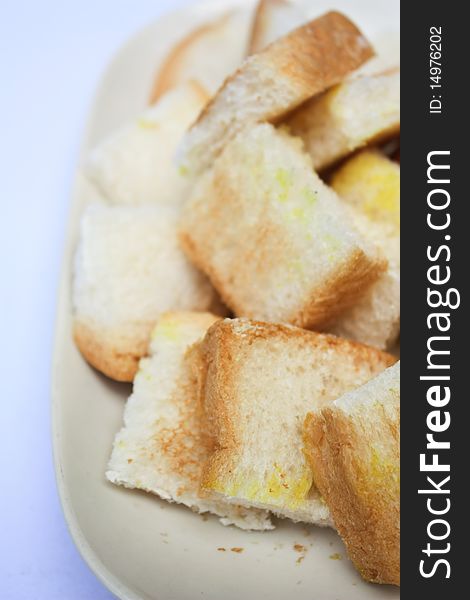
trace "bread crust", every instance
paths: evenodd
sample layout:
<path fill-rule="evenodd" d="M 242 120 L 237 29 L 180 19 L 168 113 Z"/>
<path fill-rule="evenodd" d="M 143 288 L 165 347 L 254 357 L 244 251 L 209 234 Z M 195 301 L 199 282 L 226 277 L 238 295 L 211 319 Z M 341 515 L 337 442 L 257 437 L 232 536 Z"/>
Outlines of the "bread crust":
<path fill-rule="evenodd" d="M 392 76 L 392 80 L 384 84 L 392 86 L 400 72 L 400 68 L 391 68 L 371 75 L 362 75 L 346 82 L 340 83 L 320 96 L 311 99 L 290 115 L 286 122 L 294 134 L 300 136 L 304 141 L 306 149 L 311 153 L 314 168 L 319 171 L 325 171 L 340 163 L 345 157 L 369 145 L 381 144 L 399 135 L 400 129 L 400 121 L 398 107 L 396 111 L 382 117 L 379 129 L 376 117 L 372 117 L 373 129 L 369 123 L 363 124 L 365 118 L 369 119 L 369 113 L 365 112 L 357 118 L 352 113 L 344 125 L 332 123 L 331 120 L 340 118 L 330 112 L 335 105 L 337 93 L 341 93 L 342 89 L 360 85 L 365 81 L 380 81 L 382 77 Z M 355 133 L 351 139 L 349 128 L 354 119 L 355 124 L 362 123 L 363 130 Z M 328 136 L 338 136 L 332 148 L 328 146 Z M 389 100 L 382 100 L 382 103 L 390 113 Z M 373 108 L 380 111 L 382 107 L 380 103 Z M 346 131 L 341 130 L 345 125 Z"/>
<path fill-rule="evenodd" d="M 136 339 L 131 342 L 127 339 L 123 345 L 125 350 L 119 347 L 119 342 L 107 333 L 79 320 L 75 320 L 73 328 L 73 335 L 75 343 L 86 361 L 103 374 L 116 381 L 123 382 L 132 382 L 138 369 L 139 360 L 148 353 L 148 339 Z"/>
<path fill-rule="evenodd" d="M 311 347 L 319 347 L 326 352 L 334 352 L 340 349 L 351 359 L 356 369 L 366 363 L 370 365 L 371 377 L 397 361 L 394 357 L 377 349 L 329 335 L 315 333 L 281 324 L 237 319 L 235 323 L 246 323 L 248 328 L 245 333 L 234 332 L 234 321 L 228 319 L 215 323 L 208 331 L 200 346 L 200 350 L 205 367 L 200 374 L 199 395 L 205 412 L 206 420 L 214 445 L 212 454 L 206 463 L 201 476 L 201 489 L 223 494 L 225 482 L 229 481 L 239 461 L 242 433 L 240 429 L 243 418 L 233 397 L 237 384 L 238 365 L 237 356 L 242 344 L 246 344 L 247 335 L 250 344 L 260 339 L 267 340 L 279 339 L 289 341 L 295 339 Z M 245 340 L 241 342 L 241 335 Z M 307 483 L 307 492 L 310 487 Z"/>
<path fill-rule="evenodd" d="M 180 82 L 178 72 L 184 60 L 185 56 L 190 53 L 193 45 L 198 42 L 206 36 L 219 28 L 224 27 L 233 15 L 233 11 L 224 14 L 215 21 L 203 24 L 191 31 L 175 45 L 166 57 L 159 69 L 154 81 L 149 100 L 150 105 L 154 104 L 163 94 Z"/>
<path fill-rule="evenodd" d="M 329 506 L 335 525 L 343 539 L 352 560 L 364 579 L 377 583 L 400 584 L 400 532 L 399 481 L 395 472 L 399 467 L 399 418 L 398 409 L 394 419 L 389 418 L 383 410 L 370 427 L 370 438 L 365 443 L 363 432 L 356 427 L 352 418 L 333 407 L 326 407 L 318 414 L 307 414 L 304 425 L 304 435 L 305 451 L 313 470 L 314 481 Z M 380 462 L 373 466 L 374 478 L 365 465 L 370 464 L 370 450 L 374 437 L 388 438 L 394 460 L 384 466 Z"/>
<path fill-rule="evenodd" d="M 275 9 L 278 7 L 288 6 L 289 2 L 286 0 L 260 0 L 257 5 L 254 16 L 248 50 L 249 55 L 262 49 L 261 44 L 265 31 L 266 25 L 266 19 L 269 18 L 269 13 L 271 9 Z"/>
<path fill-rule="evenodd" d="M 358 301 L 387 268 L 388 262 L 383 258 L 371 261 L 361 249 L 357 248 L 343 268 L 335 273 L 333 278 L 326 282 L 321 291 L 317 288 L 313 289 L 308 302 L 298 307 L 296 311 L 287 316 L 284 320 L 293 325 L 308 329 L 324 329 L 342 313 Z M 228 290 L 224 280 L 213 267 L 211 261 L 203 255 L 204 249 L 192 239 L 191 233 L 185 230 L 180 230 L 179 235 L 181 245 L 186 254 L 197 267 L 206 274 L 226 305 L 232 309 L 236 315 L 256 319 L 260 316 L 238 302 Z"/>
<path fill-rule="evenodd" d="M 337 272 L 331 280 L 325 283 L 323 290 L 316 289 L 312 291 L 310 303 L 291 316 L 289 322 L 299 327 L 310 329 L 317 328 L 324 329 L 347 309 L 354 305 L 378 279 L 386 269 L 388 264 L 387 260 L 383 259 L 372 262 L 362 250 L 358 248 L 350 257 L 347 263 Z"/>
<path fill-rule="evenodd" d="M 183 138 L 177 157 L 179 163 L 196 175 L 208 168 L 224 147 L 248 123 L 275 122 L 315 95 L 336 84 L 374 54 L 372 48 L 357 27 L 342 14 L 335 12 L 330 12 L 298 28 L 271 44 L 264 50 L 247 58 L 240 68 L 227 78 Z M 245 99 L 234 106 L 234 99 L 237 95 Z"/>
<path fill-rule="evenodd" d="M 281 38 L 256 55 L 264 63 L 271 66 L 281 75 L 287 78 L 299 89 L 297 101 L 285 109 L 284 113 L 275 110 L 270 114 L 265 115 L 265 120 L 277 119 L 311 97 L 338 83 L 348 74 L 374 55 L 373 49 L 361 32 L 349 19 L 339 12 L 331 11 L 300 27 Z M 243 64 L 234 74 L 227 78 L 217 94 L 205 107 L 191 129 L 200 126 L 211 113 L 218 98 L 233 81 L 243 73 L 245 68 Z"/>

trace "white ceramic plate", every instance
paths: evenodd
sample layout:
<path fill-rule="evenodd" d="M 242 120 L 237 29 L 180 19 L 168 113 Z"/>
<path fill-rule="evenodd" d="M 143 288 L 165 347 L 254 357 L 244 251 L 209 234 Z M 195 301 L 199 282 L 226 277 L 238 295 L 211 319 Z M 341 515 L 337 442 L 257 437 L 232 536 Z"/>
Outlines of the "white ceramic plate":
<path fill-rule="evenodd" d="M 74 190 L 59 301 L 53 375 L 53 436 L 58 486 L 65 515 L 73 538 L 86 562 L 106 586 L 119 597 L 125 599 L 193 600 L 200 597 L 209 600 L 257 599 L 284 600 L 290 597 L 312 600 L 371 600 L 399 598 L 398 590 L 388 586 L 374 586 L 363 582 L 347 558 L 343 545 L 335 532 L 280 521 L 276 530 L 263 533 L 249 533 L 221 526 L 216 518 L 199 516 L 182 507 L 169 504 L 147 494 L 115 487 L 105 480 L 104 473 L 115 433 L 120 428 L 124 404 L 130 390 L 129 386 L 115 384 L 101 376 L 86 364 L 73 344 L 71 336 L 71 272 L 80 214 L 85 203 L 93 199 L 93 191 L 78 174 Z M 105 73 L 94 103 L 83 145 L 82 160 L 89 148 L 105 135 L 138 112 L 146 103 L 156 65 L 171 44 L 197 23 L 227 9 L 231 3 L 220 0 L 216 2 L 198 2 L 190 9 L 166 16 L 137 35 L 122 49 Z M 383 38 L 383 32 L 398 33 L 399 0 L 317 0 L 306 4 L 315 15 L 335 7 L 351 16 L 371 39 Z M 304 552 L 294 550 L 295 543 L 304 546 Z M 232 547 L 244 548 L 242 553 L 231 552 Z M 249 0 L 236 3 L 249 5 Z"/>

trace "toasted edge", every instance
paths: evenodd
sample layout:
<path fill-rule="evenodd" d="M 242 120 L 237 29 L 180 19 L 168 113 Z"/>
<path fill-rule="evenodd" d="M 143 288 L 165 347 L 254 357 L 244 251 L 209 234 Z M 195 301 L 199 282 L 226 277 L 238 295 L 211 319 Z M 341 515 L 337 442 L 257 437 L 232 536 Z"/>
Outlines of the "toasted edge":
<path fill-rule="evenodd" d="M 400 533 L 396 526 L 396 522 L 399 518 L 399 506 L 387 506 L 387 511 L 371 493 L 364 502 L 357 493 L 356 485 L 361 479 L 360 466 L 354 455 L 354 448 L 361 444 L 366 445 L 367 441 L 359 438 L 356 429 L 348 416 L 333 406 L 324 408 L 319 414 L 308 413 L 304 422 L 304 451 L 312 467 L 315 484 L 330 508 L 335 525 L 344 541 L 353 562 L 363 578 L 369 582 L 400 585 Z M 383 434 L 393 436 L 393 443 L 397 443 L 399 425 L 388 420 L 384 423 Z"/>
<path fill-rule="evenodd" d="M 254 56 L 266 58 L 278 67 L 280 72 L 305 88 L 306 92 L 303 98 L 299 98 L 297 106 L 310 97 L 317 94 L 338 83 L 348 74 L 374 55 L 374 50 L 357 26 L 340 12 L 330 11 L 285 35 Z M 245 69 L 243 64 L 225 82 L 218 92 L 206 106 L 192 127 L 199 126 L 211 111 L 217 97 Z M 266 116 L 266 118 L 280 118 L 283 114 L 278 113 Z M 285 112 L 292 110 L 296 106 L 289 106 Z M 342 49 L 341 55 L 337 56 L 338 49 Z M 332 30 L 336 30 L 333 37 Z"/>
<path fill-rule="evenodd" d="M 322 290 L 314 290 L 311 294 L 311 302 L 304 309 L 299 311 L 289 319 L 290 323 L 299 327 L 309 328 L 318 327 L 325 328 L 346 310 L 352 306 L 367 292 L 371 285 L 377 281 L 380 276 L 386 269 L 388 263 L 386 259 L 379 259 L 372 261 L 359 247 L 351 256 L 349 260 L 324 286 Z"/>
<path fill-rule="evenodd" d="M 247 58 L 240 68 L 227 78 L 218 91 L 206 105 L 184 137 L 177 154 L 177 163 L 185 164 L 200 143 L 192 141 L 204 127 L 206 121 L 210 122 L 211 117 L 218 114 L 221 98 L 230 97 L 226 90 L 239 78 L 243 78 L 245 72 L 258 68 L 271 70 L 275 69 L 279 77 L 284 78 L 284 88 L 291 88 L 291 97 L 282 107 L 268 106 L 254 121 L 262 120 L 276 122 L 309 99 L 341 81 L 349 74 L 374 55 L 374 50 L 357 26 L 344 15 L 335 11 L 330 11 L 278 39 L 262 51 Z M 223 146 L 222 142 L 231 140 L 241 126 L 234 126 L 233 118 L 229 124 L 211 143 L 206 140 L 207 157 L 191 169 L 199 173 L 209 166 L 211 162 L 220 152 Z M 287 79 L 291 85 L 287 87 Z M 215 148 L 209 147 L 215 143 Z"/>
<path fill-rule="evenodd" d="M 280 336 L 290 340 L 294 337 L 300 338 L 309 344 L 322 343 L 331 348 L 338 346 L 348 349 L 349 354 L 354 357 L 355 362 L 373 361 L 382 363 L 384 369 L 394 364 L 397 359 L 392 355 L 366 345 L 327 334 L 316 333 L 283 324 L 241 319 L 226 319 L 215 322 L 209 329 L 199 347 L 206 367 L 200 372 L 199 387 L 200 399 L 205 411 L 210 433 L 214 441 L 214 450 L 204 466 L 201 478 L 201 490 L 213 492 L 214 481 L 228 473 L 235 463 L 238 445 L 237 433 L 233 423 L 233 403 L 226 391 L 234 384 L 237 367 L 232 360 L 232 354 L 235 345 L 239 344 L 233 323 L 248 323 L 250 327 L 246 334 L 253 338 L 269 339 Z"/>
<path fill-rule="evenodd" d="M 363 135 L 361 140 L 353 145 L 345 146 L 341 153 L 338 153 L 335 157 L 326 159 L 317 164 L 314 163 L 314 168 L 319 172 L 324 172 L 337 166 L 341 166 L 342 161 L 356 152 L 360 152 L 364 148 L 371 147 L 383 144 L 399 136 L 400 132 L 400 118 L 395 122 L 371 135 Z M 310 127 L 308 124 L 308 114 L 310 107 L 315 105 L 318 99 L 321 104 L 324 98 L 330 98 L 332 93 L 341 88 L 342 81 L 326 91 L 320 98 L 312 98 L 297 110 L 292 112 L 288 117 L 287 125 L 292 129 L 294 134 L 303 138 L 308 150 L 309 145 L 308 138 L 308 134 Z M 400 73 L 400 67 L 395 66 L 369 74 L 362 74 L 356 77 L 349 78 L 344 84 L 349 85 L 362 79 L 368 79 Z"/>
<path fill-rule="evenodd" d="M 290 324 L 308 329 L 315 327 L 325 328 L 343 312 L 356 303 L 387 268 L 387 260 L 379 257 L 376 261 L 372 261 L 359 247 L 351 256 L 348 262 L 325 284 L 321 290 L 312 290 L 309 303 L 299 308 L 284 320 Z M 224 283 L 221 278 L 214 270 L 210 264 L 205 261 L 189 233 L 180 229 L 179 236 L 181 246 L 187 255 L 196 266 L 207 275 L 224 303 L 233 310 L 237 316 L 255 319 L 259 318 L 259 314 L 253 314 L 242 306 L 226 291 Z"/>
<path fill-rule="evenodd" d="M 233 11 L 229 11 L 214 21 L 208 23 L 204 23 L 191 31 L 185 36 L 170 50 L 160 67 L 155 77 L 149 100 L 150 105 L 154 104 L 162 95 L 175 86 L 175 71 L 178 72 L 181 62 L 186 54 L 191 51 L 192 46 L 206 35 L 226 25 L 233 15 Z"/>
<path fill-rule="evenodd" d="M 81 353 L 88 363 L 96 369 L 108 377 L 116 381 L 123 382 L 132 382 L 138 369 L 139 360 L 147 354 L 149 340 L 135 340 L 132 345 L 126 344 L 126 351 L 122 351 L 116 343 L 108 336 L 103 332 L 90 326 L 79 320 L 75 320 L 73 328 L 73 337 L 76 344 Z"/>

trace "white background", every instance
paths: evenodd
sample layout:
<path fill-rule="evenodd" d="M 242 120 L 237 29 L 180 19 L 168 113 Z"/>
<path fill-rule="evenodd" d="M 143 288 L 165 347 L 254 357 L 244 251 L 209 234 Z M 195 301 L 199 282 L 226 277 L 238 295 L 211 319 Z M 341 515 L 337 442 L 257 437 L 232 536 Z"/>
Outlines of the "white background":
<path fill-rule="evenodd" d="M 99 77 L 112 55 L 130 35 L 165 11 L 188 4 L 191 0 L 0 0 L 0 255 L 1 265 L 0 324 L 0 365 L 2 386 L 0 420 L 0 597 L 4 600 L 99 600 L 112 598 L 83 563 L 68 534 L 59 503 L 54 478 L 50 437 L 50 376 L 56 297 L 70 194 L 81 134 Z"/>

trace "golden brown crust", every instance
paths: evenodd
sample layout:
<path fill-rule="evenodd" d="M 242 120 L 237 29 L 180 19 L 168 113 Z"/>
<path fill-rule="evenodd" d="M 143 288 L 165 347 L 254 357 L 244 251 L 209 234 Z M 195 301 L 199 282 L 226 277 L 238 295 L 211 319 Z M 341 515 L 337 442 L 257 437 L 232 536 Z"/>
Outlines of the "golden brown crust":
<path fill-rule="evenodd" d="M 395 363 L 397 359 L 389 354 L 365 345 L 326 334 L 316 333 L 276 323 L 268 323 L 251 320 L 227 320 L 217 322 L 211 326 L 199 347 L 203 360 L 204 366 L 200 374 L 199 396 L 204 407 L 206 422 L 213 441 L 213 453 L 205 465 L 201 479 L 201 490 L 217 490 L 219 483 L 229 479 L 238 461 L 238 451 L 242 444 L 238 425 L 243 422 L 233 395 L 236 388 L 240 354 L 247 343 L 251 344 L 258 340 L 279 339 L 289 341 L 296 339 L 301 343 L 313 348 L 320 348 L 326 351 L 343 352 L 359 371 L 366 363 L 370 369 L 371 377 Z M 241 336 L 235 329 L 235 323 L 246 325 L 247 329 Z"/>
<path fill-rule="evenodd" d="M 357 249 L 339 271 L 335 273 L 331 280 L 325 283 L 323 290 L 313 289 L 310 304 L 306 306 L 289 318 L 289 322 L 297 326 L 309 329 L 315 328 L 322 329 L 326 327 L 347 309 L 354 305 L 387 268 L 388 262 L 384 259 L 373 262 L 361 249 Z"/>
<path fill-rule="evenodd" d="M 233 337 L 231 327 L 221 320 L 218 327 L 211 326 L 199 348 L 205 365 L 202 384 L 199 390 L 200 396 L 200 403 L 203 408 L 207 427 L 212 440 L 212 452 L 205 464 L 201 474 L 200 487 L 202 494 L 215 490 L 217 481 L 222 480 L 231 473 L 236 461 L 235 455 L 238 443 L 237 429 L 234 425 L 238 407 L 232 401 L 229 391 L 233 387 L 236 374 L 236 366 L 231 359 L 236 341 Z"/>
<path fill-rule="evenodd" d="M 181 82 L 178 76 L 178 71 L 186 56 L 191 52 L 193 45 L 206 36 L 219 28 L 224 26 L 233 16 L 233 12 L 228 12 L 215 21 L 201 25 L 189 33 L 174 46 L 165 59 L 159 69 L 153 85 L 149 100 L 150 105 L 154 104 L 162 95 L 176 85 Z"/>
<path fill-rule="evenodd" d="M 387 268 L 387 261 L 383 258 L 373 262 L 362 250 L 357 249 L 351 256 L 346 264 L 328 281 L 324 283 L 323 289 L 313 288 L 309 301 L 283 320 L 299 327 L 310 329 L 324 329 L 343 312 L 354 305 Z M 239 302 L 228 290 L 224 280 L 213 267 L 211 261 L 204 256 L 204 248 L 194 242 L 189 231 L 180 231 L 179 236 L 181 246 L 187 255 L 196 266 L 207 275 L 223 301 L 237 316 L 251 318 L 259 317 Z M 255 244 L 259 255 L 262 244 Z M 266 233 L 261 227 L 257 234 L 262 235 Z M 244 264 L 245 260 L 240 260 L 240 264 Z"/>
<path fill-rule="evenodd" d="M 80 321 L 75 321 L 73 331 L 74 340 L 83 357 L 96 369 L 113 380 L 121 382 L 132 382 L 137 371 L 140 358 L 147 354 L 148 346 L 148 340 L 135 340 L 131 346 L 128 342 L 125 351 L 119 348 L 112 338 L 106 335 L 102 335 L 99 331 Z"/>
<path fill-rule="evenodd" d="M 199 402 L 198 389 L 198 382 L 202 366 L 202 359 L 197 342 L 186 351 L 179 381 L 172 395 L 172 401 L 176 414 L 174 424 L 169 428 L 160 429 L 153 439 L 159 450 L 171 466 L 172 471 L 185 479 L 197 488 L 200 478 L 202 466 L 213 447 L 213 439 L 205 426 L 203 408 Z M 204 325 L 213 323 L 217 317 L 211 315 Z M 179 495 L 185 490 L 181 489 Z"/>
<path fill-rule="evenodd" d="M 267 48 L 262 54 L 266 54 L 281 73 L 304 87 L 309 91 L 311 96 L 320 92 L 343 80 L 345 76 L 357 68 L 374 55 L 373 49 L 361 32 L 347 17 L 338 12 L 333 11 L 325 14 L 288 34 Z M 301 56 L 305 60 L 298 60 Z"/>
<path fill-rule="evenodd" d="M 373 49 L 358 28 L 346 17 L 340 13 L 332 11 L 325 14 L 281 38 L 256 55 L 261 64 L 272 67 L 278 74 L 283 76 L 297 88 L 296 103 L 286 107 L 285 112 L 289 112 L 309 98 L 342 81 L 345 76 L 357 68 L 374 55 Z M 228 77 L 218 92 L 206 106 L 192 127 L 199 126 L 212 111 L 218 97 L 232 81 L 242 75 L 245 68 L 243 64 L 232 76 Z M 276 109 L 273 114 L 264 116 L 266 120 L 278 119 L 281 115 Z"/>
<path fill-rule="evenodd" d="M 362 427 L 357 427 L 353 419 L 340 410 L 328 407 L 322 409 L 321 413 L 307 415 L 304 425 L 305 452 L 311 464 L 315 483 L 330 509 L 335 524 L 346 545 L 349 555 L 364 579 L 378 583 L 400 584 L 400 544 L 399 473 L 399 419 L 398 408 L 393 419 L 382 410 L 373 422 L 365 422 Z M 387 444 L 386 459 L 377 456 L 374 446 L 374 441 L 380 448 Z M 367 438 L 363 436 L 367 428 Z M 374 407 L 368 410 L 381 410 Z"/>

